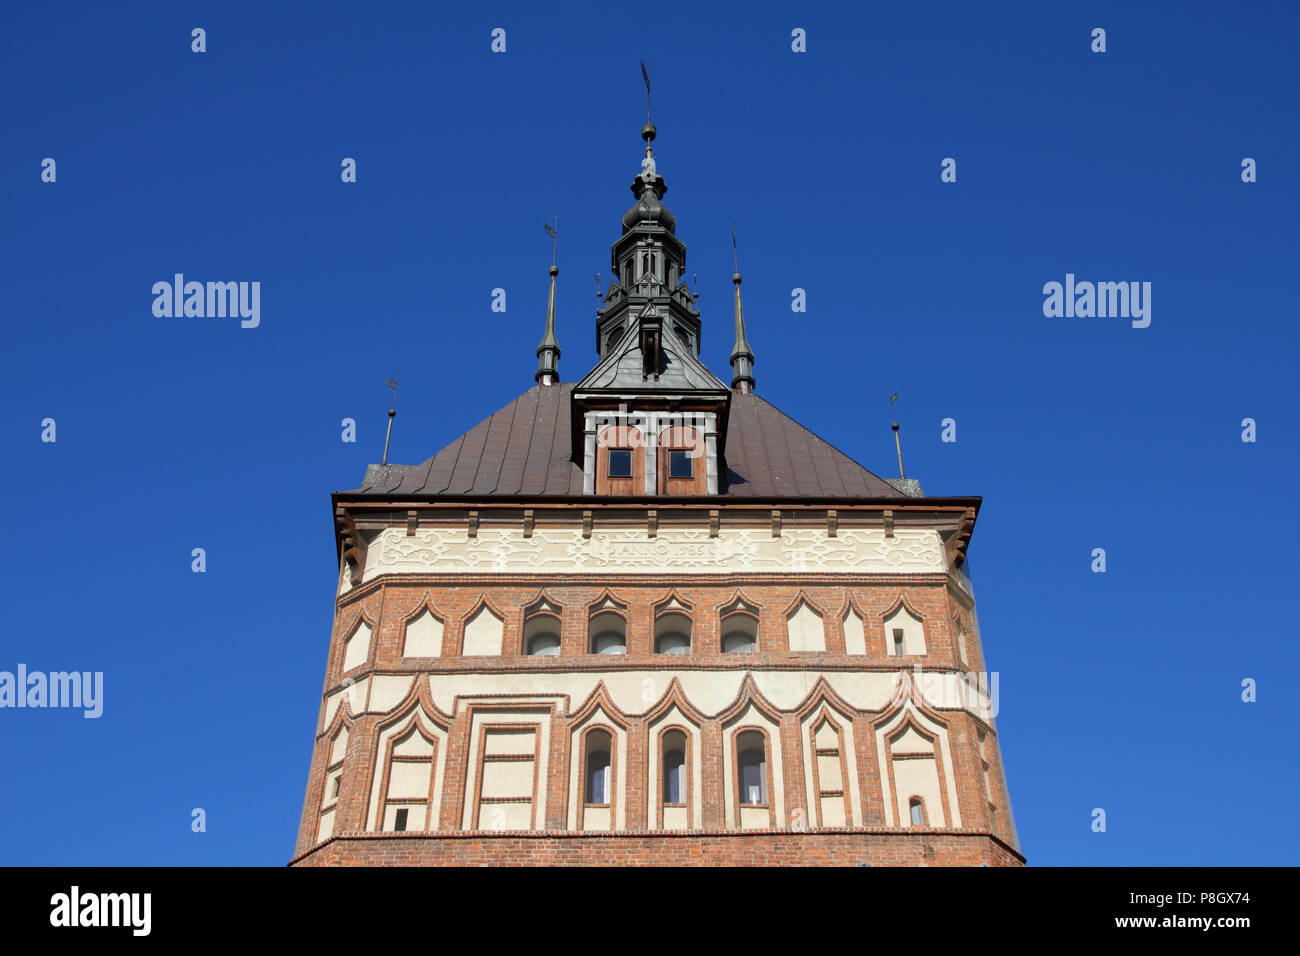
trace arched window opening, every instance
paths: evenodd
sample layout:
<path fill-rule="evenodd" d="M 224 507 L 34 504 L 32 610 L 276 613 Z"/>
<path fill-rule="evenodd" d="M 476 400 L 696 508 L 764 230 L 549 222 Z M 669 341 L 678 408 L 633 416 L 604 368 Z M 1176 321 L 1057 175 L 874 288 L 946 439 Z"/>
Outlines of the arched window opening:
<path fill-rule="evenodd" d="M 543 612 L 534 614 L 528 617 L 524 626 L 524 635 L 525 653 L 530 656 L 558 656 L 561 647 L 560 630 L 560 620 L 552 614 Z"/>
<path fill-rule="evenodd" d="M 737 740 L 740 799 L 741 806 L 764 806 L 768 803 L 767 782 L 766 743 L 762 735 L 756 732 L 750 731 L 738 735 Z"/>
<path fill-rule="evenodd" d="M 610 735 L 603 731 L 594 731 L 587 736 L 585 795 L 585 803 L 589 806 L 608 806 L 610 802 Z"/>
<path fill-rule="evenodd" d="M 752 654 L 757 652 L 757 619 L 746 613 L 734 613 L 722 619 L 722 653 L 727 654 Z"/>
<path fill-rule="evenodd" d="M 911 821 L 912 826 L 922 827 L 926 825 L 924 805 L 922 798 L 914 796 L 909 799 L 909 805 Z"/>
<path fill-rule="evenodd" d="M 691 620 L 685 613 L 671 612 L 660 615 L 656 621 L 655 630 L 655 652 L 661 654 L 689 654 L 691 643 Z"/>
<path fill-rule="evenodd" d="M 663 777 L 662 798 L 664 806 L 683 806 L 686 802 L 685 792 L 686 780 L 685 749 L 686 743 L 684 734 L 677 731 L 663 735 Z"/>
<path fill-rule="evenodd" d="M 590 621 L 590 652 L 596 654 L 626 654 L 626 620 L 620 615 L 610 610 L 596 615 Z"/>

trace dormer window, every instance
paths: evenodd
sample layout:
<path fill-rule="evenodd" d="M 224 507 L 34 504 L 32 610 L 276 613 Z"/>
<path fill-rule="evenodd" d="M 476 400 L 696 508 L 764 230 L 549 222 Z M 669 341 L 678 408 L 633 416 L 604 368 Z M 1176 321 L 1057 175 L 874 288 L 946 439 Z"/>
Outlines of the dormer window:
<path fill-rule="evenodd" d="M 680 478 L 689 479 L 693 477 L 693 460 L 689 451 L 681 450 L 670 450 L 670 478 Z"/>
<path fill-rule="evenodd" d="M 645 493 L 645 459 L 644 440 L 638 428 L 623 422 L 619 422 L 602 427 L 597 440 L 596 456 L 595 493 L 605 495 L 632 495 Z"/>
<path fill-rule="evenodd" d="M 631 478 L 633 474 L 632 469 L 632 449 L 610 449 L 609 454 L 609 478 Z"/>
<path fill-rule="evenodd" d="M 658 489 L 660 494 L 675 495 L 702 495 L 708 493 L 706 469 L 703 464 L 706 452 L 704 436 L 701 429 L 689 426 L 674 425 L 662 428 L 659 434 Z"/>

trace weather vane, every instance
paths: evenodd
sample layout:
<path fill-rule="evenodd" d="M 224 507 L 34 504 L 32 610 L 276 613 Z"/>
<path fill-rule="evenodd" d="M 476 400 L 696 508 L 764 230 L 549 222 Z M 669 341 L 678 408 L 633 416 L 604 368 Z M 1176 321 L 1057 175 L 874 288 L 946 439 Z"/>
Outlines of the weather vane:
<path fill-rule="evenodd" d="M 544 229 L 547 235 L 553 239 L 553 257 L 552 266 L 556 266 L 556 260 L 558 245 L 558 213 L 554 218 L 554 226 L 544 223 Z"/>
<path fill-rule="evenodd" d="M 647 124 L 651 123 L 651 94 L 650 81 L 645 63 L 641 60 L 641 70 L 646 88 L 647 98 Z"/>

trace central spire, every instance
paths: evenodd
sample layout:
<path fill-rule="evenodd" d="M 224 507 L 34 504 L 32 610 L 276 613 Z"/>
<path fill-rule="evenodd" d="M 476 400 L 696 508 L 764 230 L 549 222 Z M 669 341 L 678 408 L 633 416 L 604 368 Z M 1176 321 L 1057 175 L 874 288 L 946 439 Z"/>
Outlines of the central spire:
<path fill-rule="evenodd" d="M 657 381 L 662 370 L 662 333 L 670 333 L 697 357 L 700 351 L 700 321 L 694 298 L 685 281 L 686 246 L 675 236 L 676 217 L 662 202 L 668 186 L 658 171 L 654 146 L 658 129 L 648 120 L 640 130 L 644 144 L 641 169 L 629 186 L 637 202 L 621 218 L 621 235 L 611 246 L 612 281 L 604 294 L 596 316 L 596 349 L 602 361 L 611 354 L 627 336 L 636 334 L 643 350 L 641 371 L 649 383 Z"/>

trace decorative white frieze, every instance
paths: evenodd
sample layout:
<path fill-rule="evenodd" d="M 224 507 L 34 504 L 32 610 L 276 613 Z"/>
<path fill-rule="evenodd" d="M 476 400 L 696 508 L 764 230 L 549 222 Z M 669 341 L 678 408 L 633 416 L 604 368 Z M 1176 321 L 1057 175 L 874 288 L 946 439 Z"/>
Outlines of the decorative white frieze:
<path fill-rule="evenodd" d="M 762 572 L 925 574 L 947 572 L 946 561 L 937 531 L 899 529 L 891 538 L 876 529 L 841 530 L 833 539 L 820 529 L 785 529 L 778 539 L 759 529 L 723 529 L 713 538 L 708 530 L 661 528 L 653 539 L 641 529 L 598 529 L 587 539 L 578 526 L 571 529 L 537 529 L 527 538 L 519 530 L 480 528 L 477 538 L 469 538 L 462 529 L 425 528 L 411 535 L 398 528 L 385 529 L 368 546 L 364 581 L 389 573 L 485 574 L 555 574 L 600 572 L 674 574 Z"/>
<path fill-rule="evenodd" d="M 573 713 L 602 683 L 614 706 L 625 716 L 643 715 L 657 708 L 675 677 L 690 705 L 706 717 L 715 717 L 732 705 L 740 693 L 745 675 L 751 675 L 761 695 L 783 712 L 797 711 L 807 703 L 820 679 L 824 679 L 837 696 L 855 710 L 876 713 L 919 702 L 936 711 L 964 711 L 987 721 L 996 715 L 998 686 L 996 673 L 990 686 L 988 675 L 914 669 L 902 671 L 710 670 L 547 671 L 498 673 L 451 672 L 415 675 L 373 675 L 327 695 L 320 731 L 329 726 L 345 695 L 353 714 L 390 714 L 409 694 L 414 680 L 427 681 L 433 703 L 447 714 L 459 713 L 468 703 L 496 699 L 522 705 L 540 700 L 559 703 L 560 712 Z"/>

